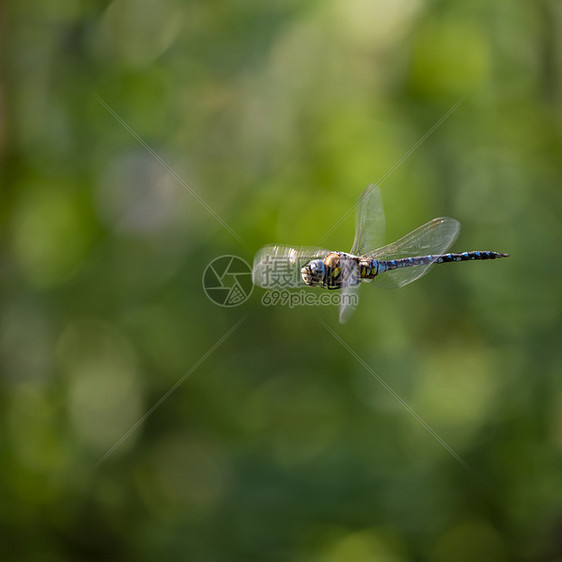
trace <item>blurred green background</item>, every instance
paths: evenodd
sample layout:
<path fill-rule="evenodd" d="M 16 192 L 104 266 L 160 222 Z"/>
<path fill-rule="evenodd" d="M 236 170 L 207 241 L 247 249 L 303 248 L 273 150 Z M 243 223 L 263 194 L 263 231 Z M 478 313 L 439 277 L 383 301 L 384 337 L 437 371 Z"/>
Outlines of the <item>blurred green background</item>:
<path fill-rule="evenodd" d="M 3 558 L 17 560 L 108 560 L 451 561 L 562 560 L 562 360 L 561 355 L 562 5 L 558 0 L 508 1 L 335 0 L 300 2 L 142 0 L 23 2 L 1 6 L 1 283 L 0 510 Z M 200 280 L 208 262 L 225 253 L 249 260 L 266 243 L 315 244 L 348 211 L 368 183 L 381 181 L 390 241 L 436 216 L 454 216 L 464 227 L 454 250 L 491 249 L 512 254 L 508 260 L 440 266 L 415 284 L 393 292 L 363 286 L 360 306 L 348 324 L 340 326 L 333 307 L 263 307 L 259 287 L 241 307 L 224 310 L 206 299 Z M 472 469 L 468 471 L 316 320 L 317 313 Z M 247 243 L 242 246 L 102 103 L 106 104 Z M 333 249 L 350 249 L 354 227 L 351 215 L 323 244 Z M 462 98 L 463 103 L 404 160 L 400 159 Z M 245 315 L 245 321 L 202 363 L 203 356 Z M 197 370 L 166 395 L 195 365 Z"/>

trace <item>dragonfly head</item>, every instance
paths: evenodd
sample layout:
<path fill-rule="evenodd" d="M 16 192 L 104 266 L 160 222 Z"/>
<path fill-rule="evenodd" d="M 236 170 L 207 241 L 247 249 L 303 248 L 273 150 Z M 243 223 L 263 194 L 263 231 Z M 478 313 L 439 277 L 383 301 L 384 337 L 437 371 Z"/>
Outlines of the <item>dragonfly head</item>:
<path fill-rule="evenodd" d="M 301 269 L 301 273 L 303 281 L 309 286 L 318 286 L 323 282 L 325 274 L 325 266 L 323 260 L 319 259 L 314 259 L 307 264 Z"/>

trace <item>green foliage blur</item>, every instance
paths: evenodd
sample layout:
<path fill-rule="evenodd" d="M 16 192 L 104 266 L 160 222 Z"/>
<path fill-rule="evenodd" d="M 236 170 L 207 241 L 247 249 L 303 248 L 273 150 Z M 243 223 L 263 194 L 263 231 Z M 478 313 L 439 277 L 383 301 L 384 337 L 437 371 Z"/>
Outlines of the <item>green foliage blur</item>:
<path fill-rule="evenodd" d="M 0 320 L 0 518 L 3 560 L 375 561 L 562 561 L 562 234 L 562 6 L 559 1 L 407 0 L 245 1 L 146 0 L 15 2 L 1 5 L 0 144 L 1 175 Z M 266 243 L 317 244 L 340 250 L 350 249 L 355 225 L 352 215 L 323 240 L 370 182 L 379 183 L 384 195 L 388 242 L 437 216 L 454 216 L 463 226 L 455 251 L 491 249 L 512 254 L 508 260 L 440 265 L 420 281 L 395 292 L 364 285 L 358 310 L 346 325 L 338 325 L 335 307 L 263 307 L 260 287 L 240 307 L 220 308 L 206 297 L 200 280 L 209 261 L 230 253 L 252 262 L 254 253 Z"/>

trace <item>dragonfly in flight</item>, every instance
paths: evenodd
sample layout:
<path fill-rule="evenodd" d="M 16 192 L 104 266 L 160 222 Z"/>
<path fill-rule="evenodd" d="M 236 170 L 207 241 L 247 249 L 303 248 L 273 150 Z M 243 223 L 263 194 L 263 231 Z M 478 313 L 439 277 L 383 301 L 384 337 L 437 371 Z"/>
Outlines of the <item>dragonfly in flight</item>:
<path fill-rule="evenodd" d="M 454 219 L 445 217 L 433 219 L 391 244 L 383 245 L 385 221 L 380 188 L 370 184 L 359 198 L 357 207 L 355 240 L 349 253 L 308 246 L 269 245 L 259 250 L 255 257 L 252 274 L 254 284 L 267 289 L 293 288 L 305 285 L 342 291 L 340 302 L 340 322 L 345 322 L 353 311 L 358 302 L 357 290 L 362 282 L 371 282 L 380 287 L 391 288 L 402 287 L 422 277 L 434 264 L 474 260 L 486 260 L 508 257 L 508 254 L 491 251 L 469 251 L 458 253 L 445 253 L 452 245 L 460 232 L 460 223 Z"/>

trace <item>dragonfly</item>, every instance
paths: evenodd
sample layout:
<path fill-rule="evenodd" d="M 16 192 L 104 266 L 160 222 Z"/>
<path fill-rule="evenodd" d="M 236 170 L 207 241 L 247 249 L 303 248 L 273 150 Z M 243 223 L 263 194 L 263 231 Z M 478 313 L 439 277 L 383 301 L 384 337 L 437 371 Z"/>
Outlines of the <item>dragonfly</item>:
<path fill-rule="evenodd" d="M 458 237 L 461 225 L 457 220 L 446 217 L 435 218 L 392 243 L 384 245 L 385 219 L 380 188 L 371 183 L 360 196 L 357 205 L 355 239 L 350 252 L 334 251 L 314 246 L 267 245 L 256 253 L 252 271 L 252 278 L 255 285 L 268 289 L 281 289 L 307 286 L 341 291 L 339 321 L 345 323 L 358 304 L 358 289 L 361 283 L 370 283 L 385 288 L 396 288 L 405 286 L 427 274 L 433 265 L 442 263 L 503 258 L 510 255 L 493 251 L 467 251 L 459 253 L 446 253 Z"/>

